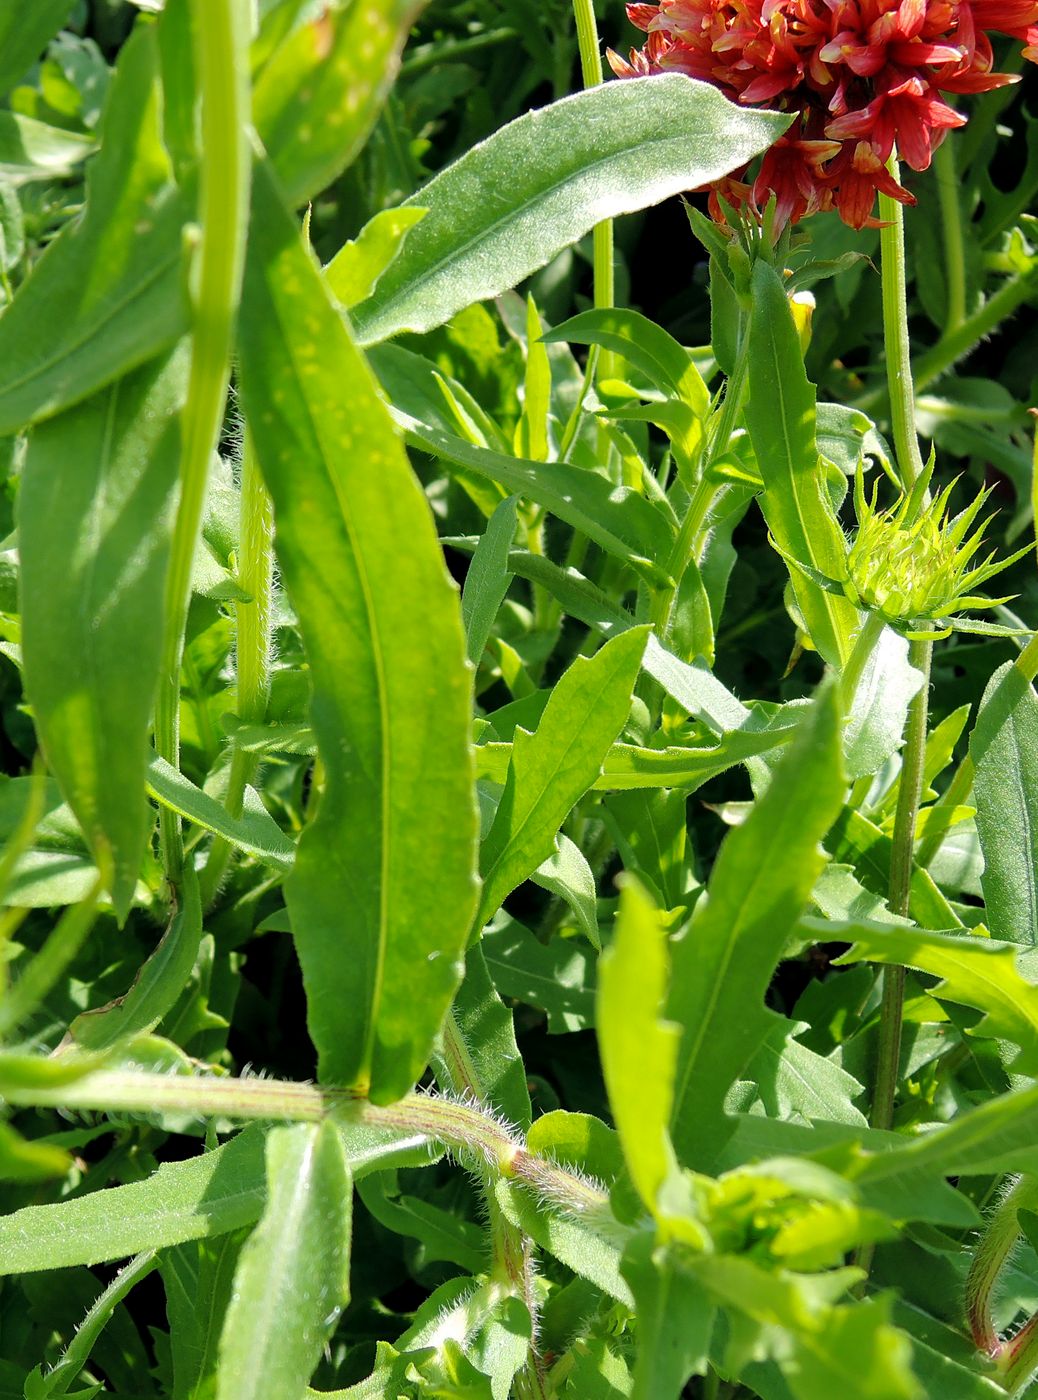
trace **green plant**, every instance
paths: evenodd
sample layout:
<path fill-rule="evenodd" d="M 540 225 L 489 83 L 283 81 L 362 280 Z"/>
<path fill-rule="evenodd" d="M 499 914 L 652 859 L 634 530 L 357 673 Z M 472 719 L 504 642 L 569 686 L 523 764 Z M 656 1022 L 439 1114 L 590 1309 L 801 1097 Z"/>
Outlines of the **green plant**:
<path fill-rule="evenodd" d="M 597 21 L 619 45 L 623 16 L 584 0 L 382 0 L 137 0 L 137 4 L 0 1 L 0 416 L 4 545 L 0 558 L 0 952 L 0 1395 L 244 1400 L 718 1398 L 886 1400 L 1021 1393 L 1038 1367 L 1034 1214 L 1038 1055 L 1038 713 L 1029 418 L 1031 321 L 1004 322 L 1038 296 L 1031 215 L 1038 170 L 1033 119 L 1007 88 L 987 93 L 917 181 L 828 137 L 810 145 L 808 185 L 788 174 L 819 93 L 761 110 L 677 72 L 602 83 Z M 661 258 L 657 205 L 690 194 L 680 258 Z M 1008 124 L 1030 153 L 1008 180 L 999 166 Z M 878 270 L 864 189 L 883 217 Z M 975 593 L 1004 568 L 1004 598 Z M 967 504 L 948 519 L 953 476 Z"/>

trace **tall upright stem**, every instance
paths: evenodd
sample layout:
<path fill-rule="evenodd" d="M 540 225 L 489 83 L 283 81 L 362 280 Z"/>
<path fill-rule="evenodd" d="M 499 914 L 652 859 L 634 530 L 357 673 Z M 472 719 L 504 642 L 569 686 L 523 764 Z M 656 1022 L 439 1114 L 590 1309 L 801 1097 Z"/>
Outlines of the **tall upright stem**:
<path fill-rule="evenodd" d="M 201 97 L 201 120 L 199 213 L 201 229 L 194 288 L 192 356 L 187 399 L 183 415 L 179 505 L 174 529 L 166 591 L 163 658 L 156 704 L 155 736 L 157 752 L 176 768 L 179 764 L 179 715 L 180 673 L 191 586 L 191 574 L 205 499 L 210 458 L 217 445 L 225 407 L 234 324 L 240 291 L 248 213 L 251 153 L 249 144 L 250 96 L 248 57 L 250 10 L 248 0 L 192 0 L 191 11 L 195 64 Z M 164 869 L 171 888 L 178 886 L 183 872 L 184 850 L 179 818 L 164 808 L 159 816 Z"/>
<path fill-rule="evenodd" d="M 903 207 L 895 200 L 880 194 L 880 216 L 886 224 L 881 233 L 883 313 L 892 420 L 900 476 L 905 490 L 910 489 L 923 469 L 916 429 L 908 328 Z M 923 674 L 923 683 L 909 707 L 890 863 L 888 902 L 893 913 L 904 916 L 909 910 L 916 824 L 923 784 L 932 644 L 928 641 L 916 641 L 911 644 L 909 660 Z M 884 970 L 876 1073 L 870 1121 L 875 1128 L 888 1129 L 892 1123 L 900 1057 L 905 969 L 891 966 Z M 892 155 L 889 169 L 896 179 L 898 174 L 896 158 Z"/>
<path fill-rule="evenodd" d="M 889 878 L 888 904 L 894 914 L 904 917 L 909 913 L 915 832 L 923 783 L 932 643 L 925 641 L 911 643 L 909 662 L 923 673 L 923 684 L 910 704 L 902 760 L 902 767 L 893 834 Z M 876 1076 L 871 1117 L 872 1127 L 886 1129 L 891 1127 L 900 1058 L 905 971 L 902 967 L 889 966 L 884 970 Z"/>

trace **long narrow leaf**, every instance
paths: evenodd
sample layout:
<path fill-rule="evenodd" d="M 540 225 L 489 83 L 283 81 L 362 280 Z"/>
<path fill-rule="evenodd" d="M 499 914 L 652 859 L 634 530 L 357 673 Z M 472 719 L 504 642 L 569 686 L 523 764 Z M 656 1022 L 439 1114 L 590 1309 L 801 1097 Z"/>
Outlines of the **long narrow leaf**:
<path fill-rule="evenodd" d="M 713 870 L 705 903 L 698 904 L 691 924 L 673 948 L 671 988 L 666 1015 L 684 1027 L 678 1062 L 672 1131 L 680 1158 L 697 1167 L 712 1161 L 727 1135 L 723 1112 L 723 1098 L 774 1023 L 774 1013 L 764 1010 L 764 995 L 787 938 L 804 909 L 822 863 L 818 845 L 839 811 L 845 794 L 841 765 L 841 719 L 836 689 L 830 686 L 820 695 L 762 797 L 744 825 L 729 833 Z"/>
<path fill-rule="evenodd" d="M 267 1200 L 263 1217 L 242 1251 L 221 1338 L 216 1400 L 263 1400 L 267 1397 L 301 1397 L 333 1325 L 348 1300 L 352 1186 L 341 1140 L 330 1120 L 319 1125 L 301 1124 L 271 1130 L 266 1142 Z"/>
<path fill-rule="evenodd" d="M 804 371 L 801 349 L 786 295 L 776 272 L 762 260 L 755 265 L 753 276 L 753 308 L 750 324 L 750 399 L 746 409 L 746 419 L 765 490 L 762 505 L 770 529 L 780 549 L 829 577 L 842 577 L 846 545 L 828 498 L 815 432 L 815 392 Z M 858 621 L 857 611 L 848 600 L 823 591 L 797 570 L 791 570 L 792 586 L 811 639 L 824 658 L 838 668 L 847 660 Z"/>
<path fill-rule="evenodd" d="M 375 343 L 404 330 L 430 330 L 464 307 L 513 287 L 602 220 L 643 208 L 726 174 L 768 147 L 787 126 L 788 116 L 737 108 L 712 87 L 676 74 L 602 86 L 579 93 L 523 116 L 501 129 L 423 187 L 413 202 L 429 210 L 371 297 L 354 310 L 354 321 L 361 344 Z"/>
<path fill-rule="evenodd" d="M 1019 670 L 1008 663 L 995 672 L 985 692 L 969 746 L 973 762 L 977 831 L 984 856 L 982 883 L 990 928 L 997 937 L 1032 946 L 1038 939 L 1038 696 Z"/>
<path fill-rule="evenodd" d="M 48 760 L 101 868 L 113 870 L 112 891 L 118 912 L 125 917 L 134 889 L 151 821 L 144 795 L 150 713 L 159 674 L 165 574 L 180 445 L 176 419 L 186 385 L 186 358 L 178 353 L 165 362 L 153 363 L 37 429 L 30 440 L 19 498 L 19 534 L 22 562 L 23 650 L 27 689 Z"/>
<path fill-rule="evenodd" d="M 469 730 L 470 690 L 458 596 L 447 577 L 430 513 L 366 367 L 335 308 L 267 169 L 259 167 L 254 184 L 254 216 L 241 315 L 242 394 L 262 470 L 274 501 L 279 562 L 302 629 L 313 678 L 312 717 L 326 776 L 315 815 L 304 833 L 286 893 L 308 997 L 308 1018 L 323 1080 L 368 1088 L 377 1100 L 396 1099 L 418 1079 L 457 982 L 476 891 L 474 876 L 476 819 Z"/>

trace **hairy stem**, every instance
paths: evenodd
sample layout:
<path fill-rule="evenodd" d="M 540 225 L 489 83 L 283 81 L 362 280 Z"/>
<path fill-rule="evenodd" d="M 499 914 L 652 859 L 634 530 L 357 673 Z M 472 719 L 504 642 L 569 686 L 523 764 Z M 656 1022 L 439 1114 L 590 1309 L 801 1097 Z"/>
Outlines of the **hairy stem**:
<path fill-rule="evenodd" d="M 958 326 L 941 337 L 935 345 L 914 360 L 911 367 L 916 390 L 920 392 L 971 351 L 1034 294 L 1038 286 L 1038 269 L 1032 268 L 1027 272 L 1012 276 L 972 314 L 966 317 Z M 881 390 L 873 390 L 855 400 L 853 406 L 868 413 L 882 407 L 883 395 Z"/>
<path fill-rule="evenodd" d="M 1002 1346 L 992 1318 L 992 1298 L 997 1281 L 1020 1235 L 1018 1213 L 1021 1208 L 1032 1209 L 1038 1202 L 1038 1182 L 1033 1177 L 1023 1176 L 1011 1183 L 990 1216 L 974 1253 L 966 1284 L 967 1316 L 973 1340 L 978 1349 L 994 1356 L 999 1354 Z"/>
<path fill-rule="evenodd" d="M 915 830 L 923 784 L 932 644 L 926 640 L 911 643 L 909 663 L 923 673 L 923 684 L 910 704 L 902 760 L 902 768 L 892 841 L 888 902 L 892 913 L 906 917 L 909 911 Z M 883 1129 L 891 1128 L 900 1057 L 905 972 L 903 968 L 890 966 L 884 969 L 876 1075 L 871 1114 L 872 1127 Z"/>
<path fill-rule="evenodd" d="M 487 1182 L 484 1192 L 490 1230 L 491 1248 L 491 1274 L 523 1300 L 531 1319 L 532 1335 L 520 1388 L 533 1400 L 544 1393 L 545 1367 L 537 1342 L 538 1301 L 535 1284 L 532 1243 L 525 1234 L 506 1217 L 494 1193 L 491 1182 Z M 442 1033 L 442 1056 L 439 1070 L 453 1093 L 471 1095 L 478 1101 L 486 1100 L 479 1074 L 453 1010 L 446 1017 Z"/>
<path fill-rule="evenodd" d="M 944 336 L 915 362 L 914 369 L 916 388 L 921 391 L 989 335 L 1025 301 L 1033 295 L 1038 285 L 1038 270 L 1032 269 L 1027 273 L 1011 277 L 972 315 L 968 317 L 954 330 Z"/>
<path fill-rule="evenodd" d="M 601 1215 L 613 1235 L 623 1228 L 610 1218 L 607 1192 L 547 1158 L 527 1153 L 522 1133 L 500 1120 L 481 1104 L 414 1092 L 392 1105 L 376 1106 L 349 1091 L 286 1081 L 211 1076 L 158 1074 L 145 1071 L 96 1069 L 63 1084 L 4 1081 L 3 1098 L 12 1105 L 139 1114 L 184 1113 L 204 1118 L 223 1117 L 239 1121 L 320 1121 L 330 1114 L 409 1138 L 424 1137 L 470 1159 L 493 1174 L 528 1186 L 552 1208 L 586 1217 Z M 71 1069 L 76 1061 L 66 1056 L 60 1061 Z"/>
<path fill-rule="evenodd" d="M 201 143 L 199 210 L 201 232 L 197 257 L 192 354 L 187 400 L 183 414 L 179 501 L 166 586 L 163 657 L 156 703 L 155 736 L 157 750 L 173 767 L 179 767 L 179 718 L 180 674 L 191 587 L 191 575 L 206 494 L 209 461 L 219 439 L 228 388 L 233 331 L 242 275 L 247 224 L 251 157 L 248 135 L 250 108 L 248 53 L 250 14 L 249 0 L 192 0 L 195 59 L 201 97 Z M 180 884 L 184 853 L 179 817 L 164 808 L 159 815 L 164 870 L 171 888 Z"/>

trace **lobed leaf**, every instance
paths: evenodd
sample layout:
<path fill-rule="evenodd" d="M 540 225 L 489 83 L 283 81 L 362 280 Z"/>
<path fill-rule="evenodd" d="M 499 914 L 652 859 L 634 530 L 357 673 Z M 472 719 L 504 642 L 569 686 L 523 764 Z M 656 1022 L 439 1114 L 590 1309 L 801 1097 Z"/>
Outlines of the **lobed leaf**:
<path fill-rule="evenodd" d="M 638 1318 L 638 1346 L 631 1400 L 678 1400 L 691 1376 L 705 1374 L 709 1363 L 711 1337 L 718 1310 L 700 1280 L 681 1269 L 677 1252 L 656 1244 L 652 1235 L 642 1231 L 627 1244 L 621 1268 L 633 1292 Z"/>
<path fill-rule="evenodd" d="M 932 995 L 986 1012 L 981 1022 L 969 1028 L 969 1034 L 1007 1040 L 1020 1049 L 1011 1066 L 1017 1074 L 1038 1074 L 1038 988 L 1023 975 L 1020 965 L 1022 951 L 1018 944 L 994 941 L 982 936 L 987 930 L 938 933 L 882 922 L 859 923 L 845 922 L 826 932 L 824 936 L 853 940 L 854 947 L 837 960 L 842 963 L 869 959 L 875 962 L 909 966 L 941 978 Z"/>

